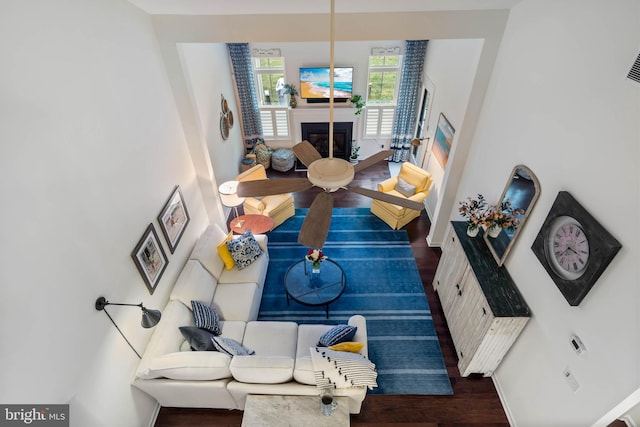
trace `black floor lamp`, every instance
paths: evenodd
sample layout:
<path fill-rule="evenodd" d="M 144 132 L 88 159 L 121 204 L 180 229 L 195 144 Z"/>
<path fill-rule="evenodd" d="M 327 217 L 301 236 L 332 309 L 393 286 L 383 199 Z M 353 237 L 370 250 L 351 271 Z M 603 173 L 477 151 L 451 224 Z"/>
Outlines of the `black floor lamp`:
<path fill-rule="evenodd" d="M 97 311 L 104 311 L 118 331 L 130 347 L 141 360 L 141 357 L 117 325 L 105 308 L 108 305 L 131 306 L 141 307 L 142 315 L 141 326 L 144 328 L 150 328 L 155 326 L 161 319 L 161 312 L 158 310 L 150 310 L 144 307 L 142 303 L 138 304 L 134 304 L 112 303 L 108 301 L 103 297 L 99 297 L 94 304 Z"/>

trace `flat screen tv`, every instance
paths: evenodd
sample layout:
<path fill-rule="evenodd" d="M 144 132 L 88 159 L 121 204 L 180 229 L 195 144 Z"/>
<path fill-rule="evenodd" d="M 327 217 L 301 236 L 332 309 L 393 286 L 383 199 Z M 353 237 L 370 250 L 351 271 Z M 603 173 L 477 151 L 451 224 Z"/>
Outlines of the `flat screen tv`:
<path fill-rule="evenodd" d="M 325 99 L 329 101 L 330 93 L 330 67 L 314 67 L 312 68 L 300 68 L 300 78 L 301 98 L 311 100 Z M 352 97 L 353 75 L 353 67 L 334 67 L 334 99 L 348 99 Z"/>

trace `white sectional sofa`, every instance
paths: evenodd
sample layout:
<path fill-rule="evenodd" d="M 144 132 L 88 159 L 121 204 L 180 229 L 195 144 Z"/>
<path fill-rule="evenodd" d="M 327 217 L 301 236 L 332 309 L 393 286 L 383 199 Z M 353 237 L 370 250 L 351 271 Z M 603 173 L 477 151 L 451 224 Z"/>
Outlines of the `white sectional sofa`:
<path fill-rule="evenodd" d="M 227 271 L 216 248 L 227 236 L 216 224 L 208 227 L 200 238 L 176 282 L 167 304 L 139 363 L 133 385 L 155 398 L 162 407 L 186 407 L 244 409 L 247 394 L 318 395 L 309 347 L 315 347 L 320 337 L 334 325 L 298 325 L 292 322 L 256 321 L 262 295 L 269 259 L 266 234 L 255 236 L 264 253 L 249 266 L 241 270 L 236 267 Z M 216 309 L 221 319 L 221 337 L 231 338 L 256 353 L 249 356 L 229 356 L 219 351 L 192 351 L 178 327 L 195 325 L 191 305 L 192 300 L 201 301 Z M 366 386 L 336 389 L 334 395 L 349 397 L 349 413 L 359 413 L 366 394 Z M 356 314 L 348 320 L 349 324 L 358 328 L 353 340 L 364 343 L 361 354 L 367 356 L 367 335 L 365 318 Z"/>

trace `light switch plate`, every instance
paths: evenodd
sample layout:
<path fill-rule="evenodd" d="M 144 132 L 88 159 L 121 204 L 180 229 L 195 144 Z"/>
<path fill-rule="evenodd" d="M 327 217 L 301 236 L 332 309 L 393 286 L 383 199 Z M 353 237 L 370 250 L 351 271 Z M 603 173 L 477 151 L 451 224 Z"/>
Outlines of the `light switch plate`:
<path fill-rule="evenodd" d="M 568 367 L 563 371 L 563 375 L 573 392 L 576 392 L 580 387 L 580 386 L 577 380 L 573 374 Z"/>

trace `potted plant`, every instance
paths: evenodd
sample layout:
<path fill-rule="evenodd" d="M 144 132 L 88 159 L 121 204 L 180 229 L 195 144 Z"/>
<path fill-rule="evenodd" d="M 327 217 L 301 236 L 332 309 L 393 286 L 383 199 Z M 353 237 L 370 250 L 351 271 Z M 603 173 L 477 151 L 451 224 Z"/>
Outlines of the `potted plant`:
<path fill-rule="evenodd" d="M 502 229 L 507 229 L 511 231 L 516 229 L 520 222 L 519 216 L 523 214 L 525 210 L 519 209 L 515 209 L 509 199 L 506 199 L 498 205 L 494 205 L 490 206 L 486 213 L 485 222 L 489 236 L 493 238 L 497 237 Z"/>
<path fill-rule="evenodd" d="M 364 101 L 360 95 L 353 95 L 349 100 L 353 105 L 356 109 L 355 115 L 360 115 L 365 105 Z"/>
<path fill-rule="evenodd" d="M 350 160 L 351 164 L 356 164 L 358 163 L 359 151 L 360 147 L 358 146 L 356 141 L 353 141 L 351 149 Z"/>
<path fill-rule="evenodd" d="M 467 229 L 467 234 L 472 237 L 474 237 L 478 234 L 480 227 L 486 223 L 486 213 L 485 209 L 487 204 L 484 195 L 478 194 L 476 200 L 469 197 L 464 201 L 459 202 L 459 213 L 466 219 Z"/>
<path fill-rule="evenodd" d="M 290 97 L 289 104 L 291 108 L 296 108 L 297 104 L 297 101 L 295 96 L 298 94 L 296 87 L 293 85 L 288 83 L 284 85 L 284 93 L 291 96 Z"/>

